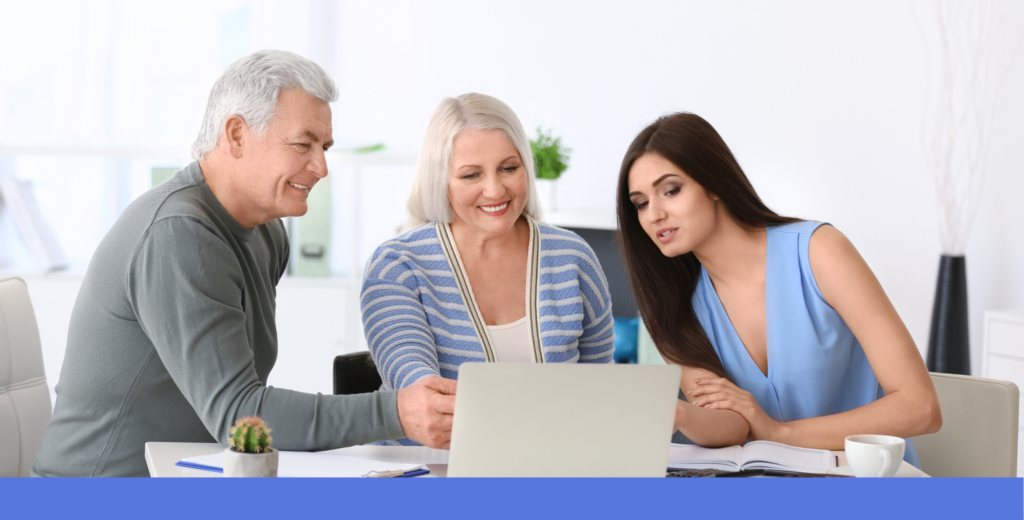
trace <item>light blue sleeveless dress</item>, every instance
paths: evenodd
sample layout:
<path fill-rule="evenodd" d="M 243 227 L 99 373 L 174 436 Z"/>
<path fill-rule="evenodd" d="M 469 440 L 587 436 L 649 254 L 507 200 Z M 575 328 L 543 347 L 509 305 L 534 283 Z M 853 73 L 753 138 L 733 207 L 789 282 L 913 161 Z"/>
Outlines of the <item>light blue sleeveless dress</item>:
<path fill-rule="evenodd" d="M 808 255 L 809 238 L 823 222 L 806 221 L 767 228 L 766 303 L 766 324 L 768 375 L 762 373 L 743 346 L 703 266 L 692 300 L 695 313 L 720 359 L 729 378 L 741 388 L 751 393 L 765 412 L 774 420 L 786 422 L 841 413 L 868 404 L 885 395 L 858 341 L 839 314 L 824 299 L 813 276 Z M 912 441 L 908 439 L 904 460 L 919 468 L 918 458 Z"/>

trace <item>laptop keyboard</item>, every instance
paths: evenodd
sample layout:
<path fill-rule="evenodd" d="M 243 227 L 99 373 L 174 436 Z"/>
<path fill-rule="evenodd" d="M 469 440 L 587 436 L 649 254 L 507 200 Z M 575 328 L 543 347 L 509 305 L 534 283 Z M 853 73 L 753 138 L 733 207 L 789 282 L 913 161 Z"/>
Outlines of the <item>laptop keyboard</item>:
<path fill-rule="evenodd" d="M 707 477 L 716 477 L 720 475 L 733 472 L 719 469 L 690 469 L 686 470 L 676 470 L 667 472 L 666 477 L 694 478 Z"/>

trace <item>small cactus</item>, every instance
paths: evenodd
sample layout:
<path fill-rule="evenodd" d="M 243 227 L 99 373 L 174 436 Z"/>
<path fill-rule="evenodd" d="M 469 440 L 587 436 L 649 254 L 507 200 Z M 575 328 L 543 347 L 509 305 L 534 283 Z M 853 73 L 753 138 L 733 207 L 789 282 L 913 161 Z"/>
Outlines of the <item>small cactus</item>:
<path fill-rule="evenodd" d="M 273 440 L 270 434 L 272 430 L 267 425 L 264 421 L 257 416 L 239 418 L 231 429 L 230 427 L 228 443 L 230 447 L 233 451 L 245 453 L 264 453 L 270 451 L 270 446 Z"/>

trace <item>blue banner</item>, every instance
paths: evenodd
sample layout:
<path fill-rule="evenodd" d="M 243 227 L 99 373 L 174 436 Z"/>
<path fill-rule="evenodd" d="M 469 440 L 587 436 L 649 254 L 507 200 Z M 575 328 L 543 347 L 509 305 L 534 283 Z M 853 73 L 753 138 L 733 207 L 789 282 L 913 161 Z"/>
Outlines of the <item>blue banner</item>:
<path fill-rule="evenodd" d="M 479 479 L 278 479 L 0 479 L 0 492 L 5 518 L 177 518 L 349 518 L 357 515 L 375 519 L 396 518 L 415 520 L 427 518 L 658 518 L 697 518 L 708 520 L 727 518 L 907 519 L 916 518 L 1011 518 L 1019 520 L 1024 516 L 1024 479 Z"/>

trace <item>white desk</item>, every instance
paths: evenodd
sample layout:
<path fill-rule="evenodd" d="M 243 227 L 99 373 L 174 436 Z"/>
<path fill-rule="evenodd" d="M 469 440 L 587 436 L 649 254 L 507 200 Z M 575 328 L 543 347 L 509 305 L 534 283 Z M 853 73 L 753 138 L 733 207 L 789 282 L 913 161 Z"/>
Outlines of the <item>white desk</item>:
<path fill-rule="evenodd" d="M 216 443 L 182 443 L 150 442 L 145 444 L 145 455 L 150 477 L 180 477 L 221 478 L 222 474 L 209 471 L 181 467 L 174 465 L 184 458 L 212 454 L 222 451 L 227 447 Z M 346 456 L 389 462 L 414 464 L 447 465 L 449 451 L 422 447 L 400 446 L 378 446 L 362 445 L 332 451 Z"/>
<path fill-rule="evenodd" d="M 221 478 L 220 473 L 180 467 L 175 464 L 183 458 L 211 454 L 224 450 L 225 446 L 215 443 L 178 443 L 150 442 L 145 444 L 145 457 L 151 477 L 182 477 Z M 449 451 L 420 447 L 394 446 L 369 446 L 365 445 L 333 450 L 337 453 L 353 457 L 389 462 L 434 465 L 447 465 Z M 897 474 L 898 477 L 928 477 L 928 475 L 904 461 Z M 834 451 L 840 466 L 848 465 L 844 451 Z M 439 473 L 442 468 L 430 468 Z"/>

